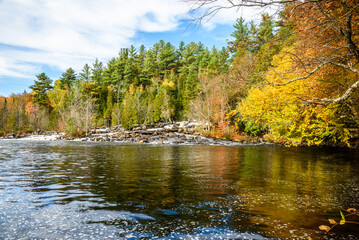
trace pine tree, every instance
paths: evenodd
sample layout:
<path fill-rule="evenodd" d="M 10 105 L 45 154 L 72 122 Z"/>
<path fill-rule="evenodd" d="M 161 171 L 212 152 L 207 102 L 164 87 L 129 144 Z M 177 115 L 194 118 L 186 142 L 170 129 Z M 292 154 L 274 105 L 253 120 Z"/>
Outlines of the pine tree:
<path fill-rule="evenodd" d="M 91 70 L 92 74 L 91 75 L 91 80 L 96 82 L 97 83 L 101 83 L 103 79 L 103 75 L 102 77 L 103 71 L 103 66 L 102 62 L 98 62 L 100 61 L 96 58 L 94 65 L 93 63 L 93 68 Z"/>
<path fill-rule="evenodd" d="M 201 52 L 199 58 L 199 71 L 204 74 L 204 73 L 208 73 L 208 67 L 210 63 L 211 58 L 209 50 L 206 48 Z"/>
<path fill-rule="evenodd" d="M 70 89 L 73 83 L 74 84 L 76 80 L 76 76 L 75 71 L 71 68 L 70 68 L 65 71 L 67 72 L 62 73 L 62 77 L 60 79 L 60 85 L 59 85 L 61 89 Z"/>
<path fill-rule="evenodd" d="M 271 65 L 272 59 L 274 55 L 278 53 L 280 49 L 278 45 L 272 44 L 272 41 L 274 37 L 273 31 L 274 27 L 274 23 L 272 18 L 267 14 L 262 14 L 262 20 L 259 25 L 257 34 L 255 37 L 256 44 L 255 53 L 256 53 L 255 58 L 255 68 L 253 72 L 254 77 L 252 82 L 257 83 L 262 81 L 262 77 Z"/>
<path fill-rule="evenodd" d="M 150 84 L 150 79 L 155 76 L 155 64 L 156 58 L 155 60 L 155 55 L 152 48 L 151 48 L 146 51 L 146 52 L 142 70 L 141 72 L 142 74 L 142 78 L 140 78 L 140 83 L 146 85 Z"/>
<path fill-rule="evenodd" d="M 193 64 L 192 64 L 189 69 L 185 84 L 184 94 L 183 101 L 184 99 L 183 104 L 185 112 L 189 110 L 189 104 L 192 99 L 196 96 L 198 83 L 198 74 L 196 70 L 196 66 Z"/>
<path fill-rule="evenodd" d="M 51 85 L 52 81 L 45 73 L 42 73 L 36 76 L 38 80 L 35 80 L 35 81 L 34 85 L 32 85 L 28 88 L 32 89 L 32 95 L 34 98 L 34 100 L 33 101 L 38 104 L 41 108 L 45 107 L 49 107 L 49 104 L 47 96 L 47 92 L 53 88 Z"/>
<path fill-rule="evenodd" d="M 90 81 L 91 77 L 90 79 L 91 74 L 91 70 L 90 66 L 86 63 L 82 69 L 80 75 L 79 73 L 80 78 L 86 81 Z"/>
<path fill-rule="evenodd" d="M 235 28 L 234 32 L 230 35 L 234 39 L 228 42 L 229 46 L 228 47 L 230 52 L 234 54 L 231 58 L 231 62 L 232 61 L 237 57 L 237 55 L 243 56 L 248 50 L 250 43 L 251 45 L 250 41 L 248 25 L 242 17 L 238 19 L 237 18 L 236 23 L 233 27 Z"/>
<path fill-rule="evenodd" d="M 185 43 L 182 41 L 181 41 L 177 50 L 176 51 L 176 57 L 180 63 L 181 62 L 182 62 L 185 49 Z"/>
<path fill-rule="evenodd" d="M 168 42 L 161 48 L 159 53 L 158 58 L 159 72 L 162 76 L 171 71 L 171 69 L 175 67 L 176 65 L 175 60 L 176 62 L 176 58 L 175 49 L 173 45 L 172 45 Z"/>
<path fill-rule="evenodd" d="M 272 40 L 274 36 L 273 32 L 274 24 L 272 17 L 267 13 L 263 14 L 262 15 L 262 19 L 260 23 L 258 28 L 258 32 L 255 36 L 255 40 L 256 46 L 255 52 L 259 50 L 264 44 L 268 43 Z"/>

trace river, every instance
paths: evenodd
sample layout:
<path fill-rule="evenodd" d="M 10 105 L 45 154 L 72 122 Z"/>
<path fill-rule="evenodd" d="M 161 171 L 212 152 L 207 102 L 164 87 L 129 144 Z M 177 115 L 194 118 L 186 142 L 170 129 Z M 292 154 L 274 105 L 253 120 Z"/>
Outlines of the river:
<path fill-rule="evenodd" d="M 272 145 L 242 146 L 205 146 L 153 145 L 83 142 L 1 140 L 0 145 L 0 239 L 204 239 L 308 239 L 359 239 L 359 225 L 338 226 L 328 233 L 318 230 L 319 225 L 326 224 L 328 218 L 340 219 L 340 211 L 349 208 L 359 208 L 359 152 L 355 150 L 332 148 L 289 148 Z"/>

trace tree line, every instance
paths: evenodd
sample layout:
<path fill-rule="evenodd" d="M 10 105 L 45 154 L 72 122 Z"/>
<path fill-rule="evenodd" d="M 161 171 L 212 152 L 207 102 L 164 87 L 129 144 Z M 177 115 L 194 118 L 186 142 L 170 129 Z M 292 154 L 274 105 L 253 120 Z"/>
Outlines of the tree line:
<path fill-rule="evenodd" d="M 30 86 L 31 93 L 13 95 L 0 101 L 1 116 L 0 131 L 19 131 L 25 129 L 33 130 L 38 129 L 57 129 L 71 132 L 81 130 L 86 130 L 94 126 L 111 126 L 122 124 L 126 129 L 130 129 L 139 124 L 150 124 L 190 118 L 191 101 L 197 96 L 200 75 L 210 76 L 229 70 L 228 55 L 225 48 L 219 50 L 214 47 L 210 50 L 202 44 L 192 42 L 188 44 L 181 42 L 177 48 L 170 43 L 161 40 L 148 50 L 142 45 L 138 50 L 133 46 L 121 49 L 117 57 L 112 58 L 106 65 L 97 60 L 91 65 L 86 64 L 77 75 L 72 68 L 67 69 L 58 80 L 53 82 L 45 73 L 37 74 L 34 84 Z M 17 98 L 21 98 L 26 106 L 20 107 Z M 22 118 L 12 117 L 21 112 Z"/>
<path fill-rule="evenodd" d="M 261 15 L 261 20 L 256 22 L 238 18 L 234 25 L 234 30 L 228 40 L 228 47 L 220 49 L 208 48 L 200 43 L 180 43 L 177 48 L 168 42 L 161 41 L 147 49 L 142 45 L 138 50 L 133 46 L 121 49 L 118 55 L 105 64 L 97 60 L 91 66 L 86 64 L 78 74 L 71 68 L 67 69 L 55 83 L 43 73 L 39 74 L 29 93 L 13 95 L 8 98 L 0 98 L 0 131 L 7 132 L 24 130 L 47 129 L 57 129 L 69 132 L 85 131 L 94 126 L 113 126 L 121 124 L 125 129 L 131 129 L 138 125 L 183 120 L 196 120 L 208 124 L 205 134 L 215 137 L 241 140 L 248 135 L 262 135 L 268 141 L 296 144 L 303 142 L 310 144 L 319 144 L 324 141 L 346 142 L 353 137 L 353 130 L 359 126 L 358 82 L 359 40 L 359 28 L 358 5 L 353 1 L 290 1 L 280 4 L 280 13 L 272 16 L 266 13 Z M 228 1 L 231 5 L 222 8 L 241 7 L 247 4 L 263 7 L 277 3 L 277 1 L 239 1 Z M 215 10 L 211 4 L 203 18 L 222 10 L 218 4 Z M 206 7 L 206 1 L 201 1 L 200 8 Z"/>

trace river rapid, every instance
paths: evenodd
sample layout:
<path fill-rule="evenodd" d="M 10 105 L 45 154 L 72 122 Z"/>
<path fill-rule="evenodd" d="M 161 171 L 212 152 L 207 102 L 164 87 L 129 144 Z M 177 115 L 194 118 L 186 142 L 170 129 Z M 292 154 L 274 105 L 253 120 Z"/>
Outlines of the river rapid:
<path fill-rule="evenodd" d="M 40 141 L 0 140 L 0 239 L 208 239 L 359 239 L 358 225 L 338 226 L 328 233 L 319 230 L 319 225 L 328 224 L 327 218 L 340 219 L 340 211 L 350 208 L 359 208 L 359 151 L 350 149 L 297 147 L 293 148 L 271 145 L 249 145 L 229 146 L 128 144 L 107 142 Z"/>

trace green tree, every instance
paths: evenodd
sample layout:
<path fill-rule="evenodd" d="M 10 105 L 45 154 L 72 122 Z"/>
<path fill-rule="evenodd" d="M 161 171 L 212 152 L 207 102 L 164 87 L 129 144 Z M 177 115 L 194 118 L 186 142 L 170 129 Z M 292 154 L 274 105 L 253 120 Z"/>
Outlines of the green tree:
<path fill-rule="evenodd" d="M 38 104 L 41 108 L 47 108 L 49 107 L 49 103 L 47 95 L 47 92 L 53 88 L 51 85 L 52 81 L 45 73 L 42 73 L 36 76 L 38 80 L 35 80 L 35 83 L 28 88 L 32 89 L 32 95 L 34 99 L 33 101 Z"/>
<path fill-rule="evenodd" d="M 113 93 L 111 87 L 108 87 L 107 99 L 106 108 L 106 109 L 104 113 L 104 117 L 105 125 L 107 126 L 111 126 L 112 117 L 113 103 Z"/>
<path fill-rule="evenodd" d="M 161 48 L 159 52 L 158 59 L 159 71 L 162 76 L 171 71 L 171 69 L 175 67 L 176 65 L 175 61 L 176 61 L 175 47 L 171 44 L 168 42 Z"/>
<path fill-rule="evenodd" d="M 248 24 L 246 23 L 245 22 L 244 18 L 240 17 L 240 18 L 236 20 L 236 22 L 234 26 L 232 26 L 236 29 L 232 32 L 231 36 L 234 39 L 228 42 L 229 46 L 229 50 L 233 53 L 232 60 L 237 56 L 237 52 L 241 55 L 245 53 L 247 51 L 250 44 L 250 37 L 249 33 Z"/>
<path fill-rule="evenodd" d="M 93 63 L 93 68 L 91 70 L 92 74 L 91 75 L 91 80 L 97 82 L 97 83 L 101 83 L 103 79 L 102 75 L 103 73 L 103 63 L 101 62 L 96 58 L 94 65 Z"/>
<path fill-rule="evenodd" d="M 82 79 L 86 81 L 90 81 L 91 79 L 91 70 L 90 66 L 86 63 L 82 69 L 79 75 L 81 79 Z"/>
<path fill-rule="evenodd" d="M 136 107 L 136 100 L 134 96 L 135 91 L 136 91 L 132 84 L 129 90 L 126 95 L 123 101 L 122 108 L 123 108 L 122 112 L 121 121 L 122 126 L 126 129 L 130 130 L 134 128 L 137 123 L 138 125 L 138 111 Z"/>
<path fill-rule="evenodd" d="M 71 68 L 70 68 L 65 71 L 67 72 L 62 73 L 62 77 L 60 79 L 59 87 L 62 89 L 70 89 L 70 87 L 74 84 L 76 80 L 76 76 L 75 71 Z"/>
<path fill-rule="evenodd" d="M 155 76 L 155 64 L 156 58 L 155 60 L 155 55 L 152 48 L 151 48 L 147 50 L 146 53 L 143 65 L 142 71 L 142 76 L 140 79 L 140 83 L 144 84 L 145 85 L 149 85 L 150 83 L 151 78 Z"/>
<path fill-rule="evenodd" d="M 68 88 L 64 89 L 62 89 L 61 84 L 61 80 L 57 80 L 59 81 L 55 81 L 54 87 L 52 91 L 48 91 L 47 94 L 48 100 L 49 98 L 49 103 L 53 110 L 54 114 L 57 114 L 59 119 L 59 126 L 62 131 L 64 127 L 66 122 L 67 111 L 66 107 L 69 90 Z"/>
<path fill-rule="evenodd" d="M 0 130 L 4 131 L 6 130 L 7 122 L 9 115 L 9 111 L 8 107 L 7 100 L 5 97 L 4 100 L 2 104 L 2 106 L 0 110 Z"/>

